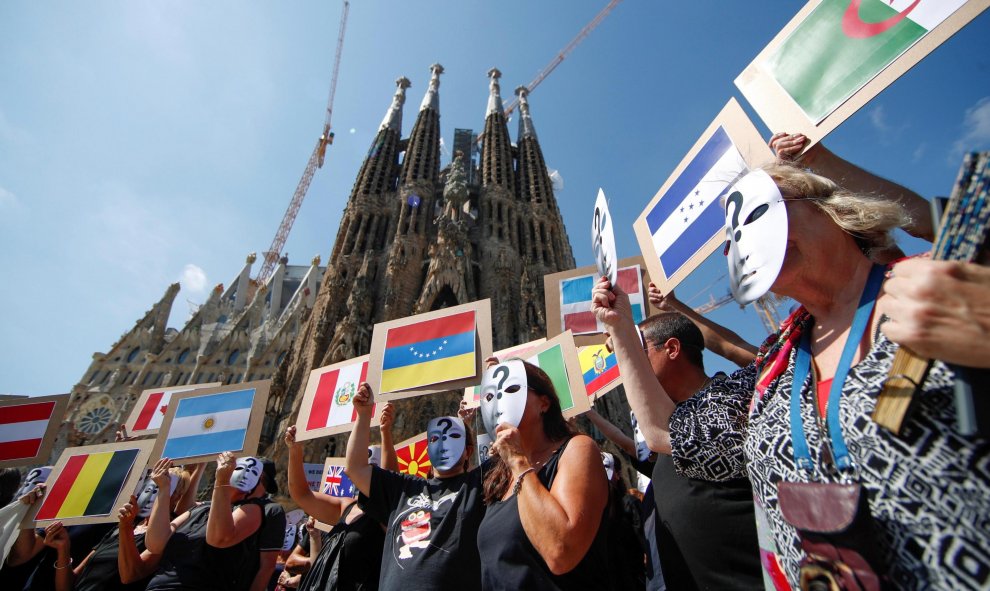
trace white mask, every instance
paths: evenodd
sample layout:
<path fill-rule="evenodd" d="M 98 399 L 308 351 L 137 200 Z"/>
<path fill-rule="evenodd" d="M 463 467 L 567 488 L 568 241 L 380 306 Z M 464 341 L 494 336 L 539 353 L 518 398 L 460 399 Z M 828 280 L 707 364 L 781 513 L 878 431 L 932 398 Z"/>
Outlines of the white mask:
<path fill-rule="evenodd" d="M 381 446 L 377 445 L 368 447 L 369 454 L 368 463 L 372 465 L 381 466 L 381 454 L 382 456 Z"/>
<path fill-rule="evenodd" d="M 263 466 L 261 461 L 253 457 L 244 457 L 236 460 L 236 466 L 230 480 L 230 484 L 239 491 L 246 493 L 251 493 L 255 488 L 259 482 Z"/>
<path fill-rule="evenodd" d="M 159 489 L 157 485 L 151 478 L 149 472 L 137 496 L 138 517 L 146 518 L 150 515 L 154 503 L 159 493 Z M 178 475 L 170 473 L 170 485 L 169 496 L 173 495 L 179 479 Z"/>
<path fill-rule="evenodd" d="M 651 453 L 644 436 L 638 425 L 638 422 L 633 412 L 630 410 L 630 418 L 633 429 L 636 448 L 637 458 L 640 461 L 647 461 Z"/>
<path fill-rule="evenodd" d="M 18 499 L 29 492 L 38 484 L 46 482 L 46 481 L 52 470 L 52 466 L 44 466 L 42 467 L 35 468 L 28 472 L 23 483 L 16 493 L 14 498 Z"/>
<path fill-rule="evenodd" d="M 761 170 L 755 170 L 748 173 L 732 187 L 725 204 L 728 256 L 727 260 L 732 294 L 741 305 L 749 304 L 769 291 L 782 267 L 787 246 L 788 230 L 786 206 L 778 187 L 767 173 Z"/>
<path fill-rule="evenodd" d="M 493 442 L 493 438 L 486 433 L 479 433 L 477 436 L 478 455 L 479 465 L 483 463 L 489 459 L 491 450 L 491 446 Z"/>
<path fill-rule="evenodd" d="M 517 428 L 520 424 L 525 411 L 528 395 L 528 385 L 525 368 L 523 361 L 513 359 L 487 369 L 482 380 L 480 408 L 485 429 L 494 440 L 495 431 L 499 424 L 505 423 Z"/>
<path fill-rule="evenodd" d="M 432 466 L 439 471 L 445 472 L 450 470 L 461 463 L 466 445 L 466 430 L 462 419 L 455 417 L 440 417 L 429 420 L 427 430 L 427 449 Z"/>
<path fill-rule="evenodd" d="M 614 458 L 611 453 L 605 452 L 601 453 L 603 463 L 608 481 L 610 481 L 613 479 L 615 466 Z"/>

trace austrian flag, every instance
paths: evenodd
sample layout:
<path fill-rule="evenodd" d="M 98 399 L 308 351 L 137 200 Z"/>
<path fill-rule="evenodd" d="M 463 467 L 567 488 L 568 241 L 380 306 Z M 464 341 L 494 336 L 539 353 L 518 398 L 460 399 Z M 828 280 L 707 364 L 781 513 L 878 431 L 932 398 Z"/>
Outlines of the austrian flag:
<path fill-rule="evenodd" d="M 39 452 L 45 435 L 47 431 L 56 406 L 56 401 L 49 400 L 44 402 L 32 402 L 0 407 L 0 461 L 23 460 L 34 458 Z"/>

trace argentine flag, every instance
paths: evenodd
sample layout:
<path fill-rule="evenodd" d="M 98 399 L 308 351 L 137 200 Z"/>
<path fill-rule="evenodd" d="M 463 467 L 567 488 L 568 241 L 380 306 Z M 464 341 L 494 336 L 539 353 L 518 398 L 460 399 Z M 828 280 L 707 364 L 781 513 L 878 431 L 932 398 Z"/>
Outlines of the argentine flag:
<path fill-rule="evenodd" d="M 714 236 L 724 232 L 725 217 L 722 199 L 729 186 L 748 170 L 745 161 L 723 128 L 719 127 L 647 215 L 646 220 L 657 253 L 666 276 L 671 277 Z"/>
<path fill-rule="evenodd" d="M 254 388 L 243 390 L 191 397 L 178 400 L 176 411 L 167 435 L 162 455 L 172 459 L 179 459 L 210 454 L 217 454 L 227 451 L 239 451 L 243 449 L 251 412 L 256 393 Z"/>

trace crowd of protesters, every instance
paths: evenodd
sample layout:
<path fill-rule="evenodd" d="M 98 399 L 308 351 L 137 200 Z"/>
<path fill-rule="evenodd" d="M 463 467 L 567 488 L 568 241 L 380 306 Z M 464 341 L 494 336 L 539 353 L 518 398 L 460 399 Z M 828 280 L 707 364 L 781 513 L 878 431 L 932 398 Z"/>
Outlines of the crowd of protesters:
<path fill-rule="evenodd" d="M 922 198 L 816 147 L 798 167 L 786 161 L 804 145 L 804 137 L 778 134 L 770 141 L 780 160 L 738 180 L 740 232 L 729 236 L 727 251 L 734 293 L 745 301 L 771 293 L 798 302 L 779 330 L 756 347 L 651 285 L 648 298 L 662 312 L 635 324 L 627 294 L 603 277 L 594 287 L 592 311 L 609 332 L 607 346 L 615 353 L 632 415 L 632 430 L 611 423 L 593 410 L 586 415 L 593 432 L 613 442 L 618 453 L 608 453 L 564 416 L 551 379 L 538 367 L 517 359 L 488 359 L 479 410 L 462 407 L 425 425 L 433 474 L 425 479 L 399 472 L 391 437 L 393 407 L 381 409 L 382 446 L 369 447 L 375 392 L 362 383 L 354 400 L 356 419 L 347 445 L 345 473 L 356 490 L 350 499 L 310 490 L 294 426 L 286 434 L 288 496 L 308 516 L 295 527 L 271 496 L 278 493 L 274 464 L 266 458 L 219 456 L 209 502 L 194 501 L 206 464 L 177 467 L 162 458 L 113 524 L 24 529 L 14 539 L 0 574 L 0 589 L 12 590 L 403 589 L 962 589 L 990 587 L 990 446 L 985 438 L 958 433 L 954 366 L 990 368 L 990 272 L 985 266 L 903 257 L 892 237 L 897 228 L 931 240 L 934 227 Z M 878 426 L 871 415 L 896 353 L 903 347 L 937 359 L 920 386 L 919 402 L 899 435 Z M 43 496 L 45 470 L 34 470 L 23 481 L 11 471 L 0 472 L 1 503 L 34 503 Z M 702 359 L 706 348 L 740 366 L 736 372 L 708 374 Z M 623 484 L 621 466 L 626 461 L 650 481 L 643 494 Z M 492 437 L 491 457 L 479 463 L 475 435 L 483 429 Z"/>

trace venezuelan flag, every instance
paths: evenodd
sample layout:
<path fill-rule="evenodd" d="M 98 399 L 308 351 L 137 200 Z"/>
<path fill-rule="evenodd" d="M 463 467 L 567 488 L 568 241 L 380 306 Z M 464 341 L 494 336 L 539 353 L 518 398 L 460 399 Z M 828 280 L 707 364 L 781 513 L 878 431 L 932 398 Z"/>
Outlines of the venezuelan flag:
<path fill-rule="evenodd" d="M 417 322 L 387 330 L 382 372 L 381 393 L 393 392 L 471 377 L 476 374 L 476 324 L 475 311 L 471 310 L 431 320 Z"/>
<path fill-rule="evenodd" d="M 109 452 L 72 455 L 49 487 L 49 491 L 42 503 L 36 516 L 36 520 L 61 519 L 79 517 L 107 515 L 111 513 L 115 503 L 139 453 L 139 449 L 128 449 Z"/>

